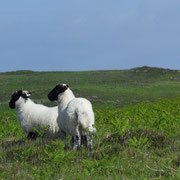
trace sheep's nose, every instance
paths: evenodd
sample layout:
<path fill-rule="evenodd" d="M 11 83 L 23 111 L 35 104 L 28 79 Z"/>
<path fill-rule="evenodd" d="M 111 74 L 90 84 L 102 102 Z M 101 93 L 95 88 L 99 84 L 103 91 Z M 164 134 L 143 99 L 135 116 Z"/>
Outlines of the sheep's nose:
<path fill-rule="evenodd" d="M 33 93 L 29 92 L 28 91 L 27 96 L 31 96 L 32 94 Z"/>

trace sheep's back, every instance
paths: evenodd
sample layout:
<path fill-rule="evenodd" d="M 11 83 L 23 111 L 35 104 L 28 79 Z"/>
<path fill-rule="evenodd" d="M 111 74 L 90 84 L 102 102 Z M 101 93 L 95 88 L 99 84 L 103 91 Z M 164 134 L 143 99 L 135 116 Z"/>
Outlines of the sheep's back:
<path fill-rule="evenodd" d="M 57 126 L 58 108 L 56 107 L 47 107 L 43 105 L 39 104 L 37 104 L 30 102 L 31 103 L 26 103 L 17 113 L 18 121 L 23 131 L 27 133 L 33 131 L 33 127 L 39 129 L 39 124 L 41 124 L 44 126 L 49 126 L 49 131 L 53 133 L 57 132 L 59 129 L 58 124 Z"/>
<path fill-rule="evenodd" d="M 93 125 L 94 123 L 94 114 L 91 103 L 86 99 L 84 98 L 73 98 L 75 99 L 71 100 L 67 107 L 66 111 L 67 113 L 68 119 L 72 125 L 72 123 L 75 123 L 74 121 L 74 119 L 78 120 L 76 122 L 77 122 L 81 125 L 83 129 L 88 128 L 88 127 Z"/>

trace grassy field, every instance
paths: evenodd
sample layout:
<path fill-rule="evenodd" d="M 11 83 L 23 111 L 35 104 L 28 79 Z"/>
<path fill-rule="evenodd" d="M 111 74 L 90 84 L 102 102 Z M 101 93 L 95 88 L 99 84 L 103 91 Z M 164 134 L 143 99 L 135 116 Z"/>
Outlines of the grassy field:
<path fill-rule="evenodd" d="M 142 67 L 128 70 L 110 71 L 67 72 L 44 72 L 22 71 L 0 73 L 0 179 L 180 179 L 180 71 L 146 67 Z M 36 141 L 27 140 L 16 119 L 16 112 L 8 108 L 8 102 L 12 93 L 17 90 L 22 89 L 32 91 L 33 93 L 32 99 L 37 102 L 51 106 L 55 105 L 47 99 L 47 93 L 58 83 L 68 83 L 72 89 L 76 96 L 83 96 L 91 101 L 95 112 L 97 132 L 94 139 L 94 148 L 91 152 L 87 152 L 84 147 L 79 151 L 64 150 L 63 143 L 58 139 L 51 140 L 39 137 Z"/>

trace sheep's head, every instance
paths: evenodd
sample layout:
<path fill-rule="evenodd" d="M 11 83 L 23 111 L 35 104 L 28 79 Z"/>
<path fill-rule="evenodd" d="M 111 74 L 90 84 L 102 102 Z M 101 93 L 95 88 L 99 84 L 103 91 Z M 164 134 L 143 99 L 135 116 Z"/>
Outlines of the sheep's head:
<path fill-rule="evenodd" d="M 17 101 L 18 101 L 20 97 L 21 97 L 26 100 L 26 98 L 27 100 L 30 95 L 31 97 L 31 93 L 27 91 L 19 90 L 20 91 L 16 91 L 16 92 L 12 94 L 11 99 L 9 103 L 9 107 L 12 109 L 16 108 L 15 107 L 16 100 Z"/>
<path fill-rule="evenodd" d="M 58 95 L 65 92 L 69 87 L 67 84 L 59 84 L 57 85 L 52 89 L 48 95 L 48 99 L 51 101 L 59 100 L 58 99 Z"/>

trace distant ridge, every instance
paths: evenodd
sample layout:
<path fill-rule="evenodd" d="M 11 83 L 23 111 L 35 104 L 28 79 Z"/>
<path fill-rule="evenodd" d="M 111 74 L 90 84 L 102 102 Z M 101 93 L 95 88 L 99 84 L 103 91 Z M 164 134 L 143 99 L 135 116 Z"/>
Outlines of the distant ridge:
<path fill-rule="evenodd" d="M 19 70 L 15 71 L 3 72 L 3 74 L 12 75 L 24 75 L 33 73 L 35 71 L 29 70 Z"/>
<path fill-rule="evenodd" d="M 121 71 L 131 71 L 136 73 L 140 72 L 140 73 L 144 72 L 142 73 L 157 73 L 161 74 L 170 73 L 180 73 L 180 70 L 169 69 L 167 68 L 153 67 L 147 66 L 143 66 L 141 67 L 137 67 L 129 69 L 113 69 L 115 70 L 111 69 L 97 70 L 91 70 L 75 71 L 52 71 L 54 70 L 50 71 L 41 71 L 25 70 L 20 70 L 4 72 L 0 72 L 0 74 L 15 75 L 24 75 L 31 74 L 37 72 L 92 72 L 90 71 L 95 72 L 100 72 Z"/>
<path fill-rule="evenodd" d="M 175 73 L 180 72 L 180 71 L 176 70 L 169 69 L 156 67 L 142 66 L 143 67 L 138 67 L 130 69 L 131 70 L 135 72 L 145 72 L 143 73 L 152 72 L 156 72 L 164 74 L 167 73 Z"/>

